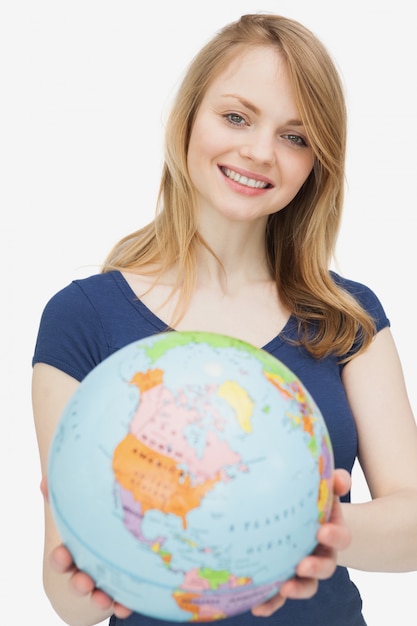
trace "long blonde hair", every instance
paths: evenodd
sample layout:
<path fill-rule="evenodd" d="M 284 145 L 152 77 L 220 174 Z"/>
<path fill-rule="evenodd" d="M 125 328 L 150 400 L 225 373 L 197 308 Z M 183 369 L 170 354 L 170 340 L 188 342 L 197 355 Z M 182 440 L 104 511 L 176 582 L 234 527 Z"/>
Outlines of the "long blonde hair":
<path fill-rule="evenodd" d="M 179 89 L 166 125 L 165 155 L 155 221 L 119 241 L 108 256 L 103 266 L 103 271 L 141 268 L 144 273 L 153 274 L 156 279 L 175 264 L 178 268 L 177 281 L 172 292 L 180 291 L 181 309 L 177 310 L 179 318 L 185 311 L 194 289 L 196 248 L 202 245 L 209 248 L 197 231 L 196 206 L 194 193 L 187 166 L 187 151 L 194 120 L 209 85 L 243 49 L 249 46 L 271 46 L 279 51 L 286 61 L 299 112 L 315 157 L 313 170 L 295 197 L 285 208 L 269 217 L 266 233 L 266 251 L 271 274 L 277 284 L 282 302 L 299 319 L 299 340 L 317 359 L 329 354 L 346 355 L 359 335 L 363 349 L 368 346 L 375 332 L 373 320 L 347 292 L 336 285 L 329 272 L 329 265 L 334 254 L 343 205 L 346 137 L 346 111 L 343 91 L 337 70 L 327 50 L 312 32 L 296 21 L 276 15 L 259 14 L 243 16 L 217 33 L 193 59 Z"/>

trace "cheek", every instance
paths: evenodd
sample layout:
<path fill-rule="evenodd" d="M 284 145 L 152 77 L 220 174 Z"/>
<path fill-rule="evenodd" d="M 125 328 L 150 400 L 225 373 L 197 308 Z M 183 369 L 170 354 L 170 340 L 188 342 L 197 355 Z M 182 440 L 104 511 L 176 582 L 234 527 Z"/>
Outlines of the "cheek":
<path fill-rule="evenodd" d="M 311 172 L 313 168 L 314 162 L 314 157 L 308 154 L 304 155 L 299 155 L 294 155 L 295 158 L 287 160 L 286 166 L 289 177 L 296 186 L 301 187 L 302 185 L 307 179 Z"/>
<path fill-rule="evenodd" d="M 205 131 L 201 133 L 195 133 L 190 141 L 187 159 L 188 171 L 191 179 L 195 186 L 199 187 L 205 184 L 208 177 L 213 175 L 213 171 L 220 153 L 219 143 L 212 134 L 210 137 Z"/>
<path fill-rule="evenodd" d="M 304 158 L 304 163 L 305 171 L 307 172 L 306 177 L 306 179 L 313 169 L 315 161 L 315 156 L 313 151 L 310 147 Z"/>
<path fill-rule="evenodd" d="M 224 126 L 216 119 L 213 120 L 213 116 L 204 114 L 204 112 L 200 112 L 196 119 L 190 138 L 189 151 L 190 160 L 200 160 L 203 158 L 216 158 L 216 156 L 223 152 L 228 141 Z"/>
<path fill-rule="evenodd" d="M 206 142 L 203 134 L 196 129 L 193 133 L 190 139 L 187 158 L 189 170 L 192 170 L 195 165 L 199 162 L 206 151 Z"/>
<path fill-rule="evenodd" d="M 203 184 L 207 173 L 207 168 L 210 164 L 212 156 L 212 150 L 207 133 L 198 131 L 196 128 L 190 140 L 187 157 L 187 165 L 190 178 L 194 185 L 198 188 Z"/>

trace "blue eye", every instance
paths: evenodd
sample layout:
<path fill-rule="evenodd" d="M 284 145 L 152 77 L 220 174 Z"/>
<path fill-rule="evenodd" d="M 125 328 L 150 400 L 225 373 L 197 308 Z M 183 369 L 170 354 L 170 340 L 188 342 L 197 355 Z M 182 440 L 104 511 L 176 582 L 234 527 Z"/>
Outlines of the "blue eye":
<path fill-rule="evenodd" d="M 288 134 L 283 136 L 295 145 L 302 146 L 307 146 L 307 144 L 305 140 L 301 136 L 293 134 Z"/>
<path fill-rule="evenodd" d="M 231 124 L 237 126 L 242 126 L 247 123 L 246 122 L 244 118 L 240 115 L 236 113 L 229 113 L 224 116 L 227 121 Z"/>

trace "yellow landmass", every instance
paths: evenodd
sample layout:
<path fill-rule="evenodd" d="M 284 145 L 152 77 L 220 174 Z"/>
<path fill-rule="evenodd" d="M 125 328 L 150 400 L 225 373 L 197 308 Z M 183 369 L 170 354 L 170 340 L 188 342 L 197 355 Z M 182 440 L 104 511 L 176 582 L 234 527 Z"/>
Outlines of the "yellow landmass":
<path fill-rule="evenodd" d="M 252 427 L 251 420 L 254 404 L 247 392 L 237 383 L 233 381 L 227 381 L 219 387 L 217 394 L 220 397 L 224 398 L 234 410 L 240 427 L 246 432 L 252 432 Z"/>
<path fill-rule="evenodd" d="M 327 521 L 324 517 L 325 512 L 332 494 L 329 490 L 328 480 L 322 479 L 319 486 L 318 504 L 319 514 L 319 521 L 322 522 Z"/>

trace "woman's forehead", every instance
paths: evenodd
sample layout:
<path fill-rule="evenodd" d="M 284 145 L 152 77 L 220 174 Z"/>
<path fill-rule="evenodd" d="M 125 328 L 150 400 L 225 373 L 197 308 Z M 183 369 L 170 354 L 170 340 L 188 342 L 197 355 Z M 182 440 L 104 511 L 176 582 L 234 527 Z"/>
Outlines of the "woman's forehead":
<path fill-rule="evenodd" d="M 208 90 L 213 90 L 223 85 L 250 85 L 257 78 L 261 78 L 271 84 L 288 79 L 286 63 L 282 55 L 276 47 L 265 46 L 252 46 L 248 48 L 240 47 L 232 53 L 222 69 L 217 73 L 209 83 Z"/>

